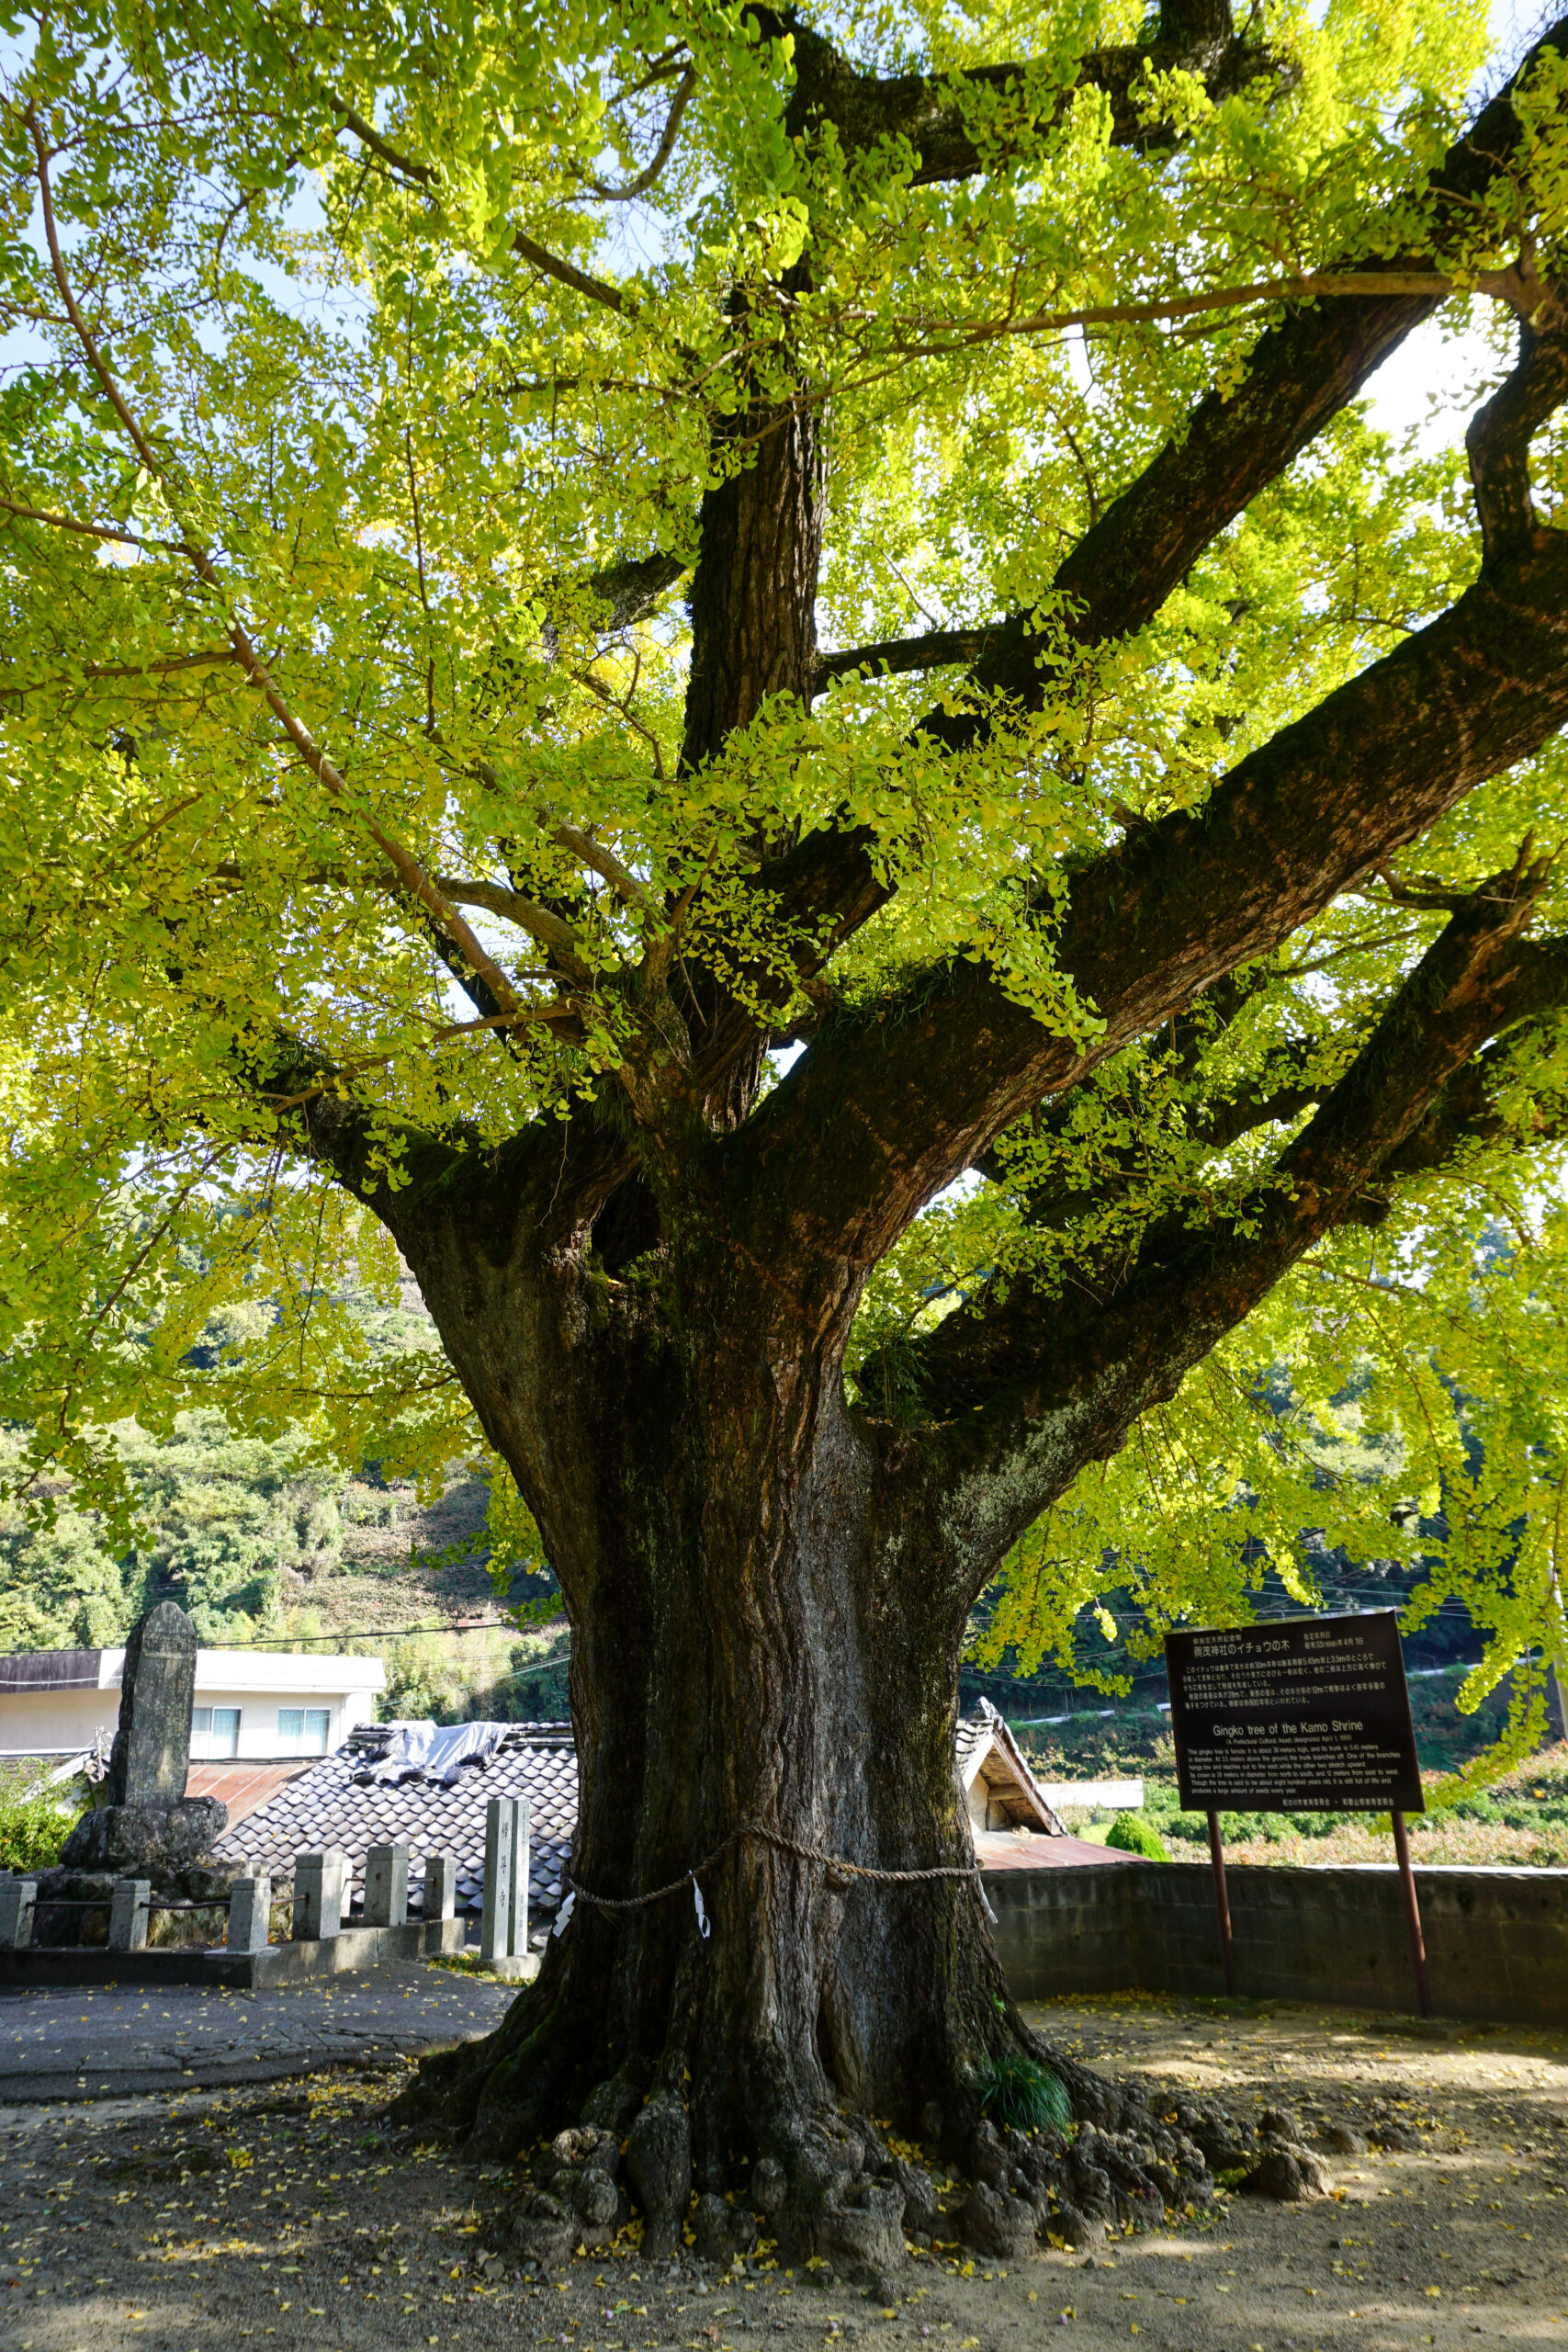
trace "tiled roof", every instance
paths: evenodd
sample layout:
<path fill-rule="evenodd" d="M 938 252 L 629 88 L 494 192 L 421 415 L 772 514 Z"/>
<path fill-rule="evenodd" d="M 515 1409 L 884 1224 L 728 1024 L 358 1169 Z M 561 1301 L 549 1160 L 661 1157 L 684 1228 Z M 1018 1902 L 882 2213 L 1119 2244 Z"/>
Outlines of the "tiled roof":
<path fill-rule="evenodd" d="M 487 1765 L 466 1768 L 452 1789 L 417 1778 L 398 1783 L 357 1784 L 353 1775 L 385 1747 L 397 1724 L 361 1727 L 344 1747 L 301 1770 L 226 1831 L 214 1850 L 220 1859 L 244 1858 L 271 1872 L 276 1884 L 291 1883 L 295 1856 L 300 1849 L 336 1845 L 349 1856 L 354 1905 L 362 1903 L 366 1851 L 372 1844 L 402 1843 L 411 1847 L 410 1901 L 414 1908 L 423 1898 L 423 1856 L 446 1848 L 457 1857 L 457 1908 L 476 1912 L 482 1902 L 486 1812 L 491 1796 L 527 1797 L 530 1810 L 530 1912 L 556 1909 L 577 1821 L 577 1769 L 571 1725 L 562 1723 L 515 1724 Z M 982 1713 L 957 1724 L 956 1758 L 960 1781 L 965 1787 L 989 1760 L 1016 1782 L 1024 1811 L 1056 1836 L 1062 1831 L 1003 1722 L 982 1702 Z"/>
<path fill-rule="evenodd" d="M 955 1760 L 961 1785 L 967 1787 L 978 1767 L 979 1757 L 992 1742 L 992 1727 L 982 1717 L 960 1718 L 956 1726 Z"/>
<path fill-rule="evenodd" d="M 1066 1834 L 1063 1823 L 1048 1803 L 1003 1717 L 982 1696 L 975 1716 L 960 1719 L 956 1728 L 955 1757 L 960 1785 L 967 1791 L 979 1774 L 984 1775 L 994 1794 L 1013 1800 L 1010 1809 L 1021 1820 L 1056 1838 Z"/>
<path fill-rule="evenodd" d="M 457 1909 L 477 1912 L 482 1901 L 487 1806 L 491 1796 L 527 1797 L 530 1810 L 529 1909 L 553 1910 L 559 1901 L 561 1871 L 570 1852 L 577 1815 L 576 1758 L 570 1724 L 531 1724 L 515 1726 L 487 1765 L 467 1768 L 451 1789 L 419 1780 L 389 1784 L 355 1784 L 353 1776 L 397 1726 L 390 1724 L 355 1733 L 349 1744 L 309 1767 L 226 1832 L 214 1850 L 220 1859 L 246 1858 L 281 1885 L 291 1883 L 296 1854 L 302 1849 L 335 1845 L 349 1857 L 353 1905 L 362 1904 L 366 1851 L 373 1844 L 405 1843 L 412 1849 L 409 1888 L 411 1908 L 422 1901 L 425 1853 L 448 1849 L 457 1860 Z"/>

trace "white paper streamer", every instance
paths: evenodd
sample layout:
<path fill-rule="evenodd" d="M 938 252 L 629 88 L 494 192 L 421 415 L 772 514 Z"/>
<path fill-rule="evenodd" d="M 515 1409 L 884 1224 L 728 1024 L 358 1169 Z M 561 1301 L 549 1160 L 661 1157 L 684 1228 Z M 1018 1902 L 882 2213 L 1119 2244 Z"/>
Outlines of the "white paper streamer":
<path fill-rule="evenodd" d="M 576 1894 L 574 1889 L 568 1894 L 558 1912 L 551 1930 L 552 1936 L 561 1935 L 569 1921 L 576 1901 Z"/>
<path fill-rule="evenodd" d="M 711 1922 L 705 1911 L 700 1889 L 694 1876 L 693 1885 L 696 1917 L 701 1935 L 705 1940 L 711 1937 Z"/>

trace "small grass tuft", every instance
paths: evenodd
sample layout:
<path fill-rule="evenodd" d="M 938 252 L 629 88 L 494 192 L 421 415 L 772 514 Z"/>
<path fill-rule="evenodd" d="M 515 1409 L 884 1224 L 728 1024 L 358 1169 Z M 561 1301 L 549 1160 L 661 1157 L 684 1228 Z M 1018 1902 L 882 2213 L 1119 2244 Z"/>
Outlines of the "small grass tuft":
<path fill-rule="evenodd" d="M 1010 2052 L 988 2067 L 979 2078 L 981 2109 L 998 2123 L 1026 2131 L 1050 2126 L 1065 2130 L 1071 2122 L 1071 2109 L 1065 2087 L 1053 2073 L 1022 2052 Z"/>

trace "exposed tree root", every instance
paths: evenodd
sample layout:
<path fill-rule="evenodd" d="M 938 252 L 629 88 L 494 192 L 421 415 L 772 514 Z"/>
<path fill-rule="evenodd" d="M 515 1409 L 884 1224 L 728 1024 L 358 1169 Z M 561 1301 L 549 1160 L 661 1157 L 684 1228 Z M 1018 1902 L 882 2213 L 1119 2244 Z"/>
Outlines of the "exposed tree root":
<path fill-rule="evenodd" d="M 1105 2079 L 1031 2034 L 1014 2011 L 1002 2021 L 1013 2046 L 1042 2064 L 1065 2092 L 1071 2120 L 1025 2131 L 984 2114 L 976 2077 L 955 2081 L 949 2099 L 929 2101 L 908 2140 L 824 2097 L 798 2097 L 782 2075 L 745 2119 L 746 2155 L 716 2157 L 715 2120 L 692 2096 L 685 2045 L 678 2036 L 651 2071 L 631 2064 L 584 2087 L 584 2062 L 604 2055 L 588 2018 L 574 2018 L 569 1970 L 551 1970 L 487 2041 L 428 2060 L 397 2111 L 399 2120 L 465 2143 L 471 2154 L 513 2160 L 533 2150 L 513 2228 L 522 2258 L 545 2269 L 610 2243 L 629 2219 L 640 2220 L 645 2256 L 660 2260 L 690 2247 L 700 2259 L 726 2266 L 765 2239 L 788 2264 L 815 2258 L 843 2278 L 892 2293 L 912 2247 L 964 2245 L 987 2258 L 1016 2258 L 1036 2239 L 1086 2248 L 1125 2228 L 1156 2227 L 1213 2199 L 1215 2170 L 1251 2166 L 1257 2156 L 1250 2132 L 1225 2115 Z M 730 2118 L 729 2145 L 742 2143 Z"/>

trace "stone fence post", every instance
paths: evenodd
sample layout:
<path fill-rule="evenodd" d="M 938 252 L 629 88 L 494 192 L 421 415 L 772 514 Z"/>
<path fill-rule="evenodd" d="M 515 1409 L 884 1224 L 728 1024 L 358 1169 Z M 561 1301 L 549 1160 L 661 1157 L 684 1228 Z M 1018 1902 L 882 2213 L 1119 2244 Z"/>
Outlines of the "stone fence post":
<path fill-rule="evenodd" d="M 410 1849 L 406 1844 L 372 1845 L 367 1852 L 363 1923 L 367 1927 L 401 1927 L 407 1922 Z"/>
<path fill-rule="evenodd" d="M 129 1951 L 145 1949 L 148 1938 L 152 1889 L 150 1880 L 118 1879 L 113 1886 L 107 1941 L 109 1949 Z"/>
<path fill-rule="evenodd" d="M 347 1860 L 341 1849 L 306 1849 L 295 1857 L 293 1937 L 296 1940 L 325 1939 L 341 1933 Z"/>
<path fill-rule="evenodd" d="M 0 1949 L 25 1949 L 31 1944 L 37 1895 L 37 1880 L 23 1878 L 12 1878 L 0 1883 Z"/>
<path fill-rule="evenodd" d="M 456 1856 L 450 1850 L 441 1849 L 426 1855 L 423 1885 L 423 1917 L 426 1922 L 449 1920 L 455 1917 L 457 1883 Z"/>
<path fill-rule="evenodd" d="M 273 1884 L 269 1874 L 262 1873 L 236 1878 L 231 1885 L 227 1928 L 227 1949 L 248 1953 L 265 1950 L 268 1942 Z"/>

